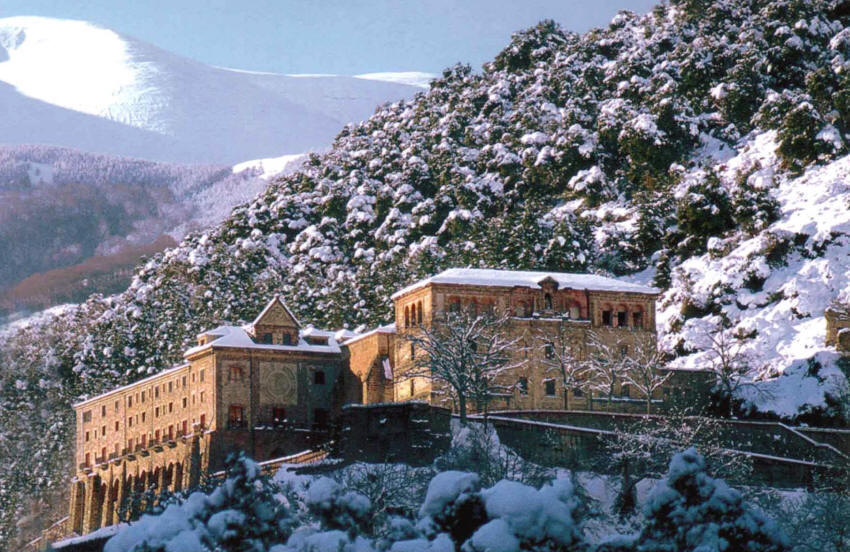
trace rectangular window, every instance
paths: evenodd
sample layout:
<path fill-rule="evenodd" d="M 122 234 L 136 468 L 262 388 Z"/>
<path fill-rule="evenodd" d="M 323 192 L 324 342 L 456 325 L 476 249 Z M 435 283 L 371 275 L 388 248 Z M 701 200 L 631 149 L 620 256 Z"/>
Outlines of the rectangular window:
<path fill-rule="evenodd" d="M 131 427 L 133 426 L 133 418 L 132 416 L 128 418 L 128 426 Z"/>
<path fill-rule="evenodd" d="M 274 422 L 279 423 L 285 421 L 286 417 L 286 412 L 285 408 L 279 407 L 274 407 L 273 410 L 273 418 Z"/>
<path fill-rule="evenodd" d="M 239 428 L 243 427 L 245 422 L 244 415 L 244 407 L 240 405 L 230 405 L 229 410 L 228 425 L 232 428 Z"/>
<path fill-rule="evenodd" d="M 146 414 L 145 412 L 142 412 L 141 416 L 141 420 L 143 423 L 145 422 Z"/>
<path fill-rule="evenodd" d="M 182 408 L 186 409 L 188 405 L 188 401 L 187 397 L 183 397 L 182 400 Z"/>
<path fill-rule="evenodd" d="M 119 429 L 119 421 L 115 421 L 114 427 L 115 425 L 115 431 L 118 431 Z"/>
<path fill-rule="evenodd" d="M 142 390 L 140 398 L 140 402 L 144 403 L 145 401 L 145 392 L 143 391 Z"/>
<path fill-rule="evenodd" d="M 522 378 L 519 378 L 518 383 L 519 390 L 522 395 L 526 395 L 528 394 L 529 386 L 528 378 L 524 377 L 520 377 Z"/>
<path fill-rule="evenodd" d="M 102 417 L 106 417 L 106 406 L 104 405 L 102 405 L 101 410 L 101 415 Z"/>
<path fill-rule="evenodd" d="M 141 444 L 142 448 L 145 448 L 147 445 L 147 434 L 142 434 L 141 437 Z"/>
<path fill-rule="evenodd" d="M 204 395 L 205 395 L 204 391 L 201 391 L 200 394 L 200 402 L 203 403 L 204 401 Z"/>
<path fill-rule="evenodd" d="M 136 394 L 136 403 L 138 404 L 140 401 L 140 393 L 137 393 Z M 142 394 L 143 394 L 143 392 L 141 393 Z"/>
<path fill-rule="evenodd" d="M 85 433 L 85 442 L 88 442 L 90 439 L 90 433 L 91 432 L 87 431 Z"/>
<path fill-rule="evenodd" d="M 188 429 L 188 424 L 187 420 L 183 420 L 182 423 L 182 435 L 186 435 L 188 434 L 187 427 Z"/>
<path fill-rule="evenodd" d="M 172 382 L 168 382 L 168 392 L 171 393 L 173 389 L 173 384 Z"/>
<path fill-rule="evenodd" d="M 127 399 L 127 405 L 128 407 L 132 407 L 133 403 L 133 398 L 132 396 L 128 396 Z"/>
<path fill-rule="evenodd" d="M 624 311 L 621 311 L 617 312 L 617 326 L 620 327 L 626 327 L 627 325 L 627 313 Z"/>
<path fill-rule="evenodd" d="M 168 409 L 169 413 L 172 413 L 173 411 L 173 402 L 169 402 Z"/>
<path fill-rule="evenodd" d="M 101 436 L 104 437 L 105 437 L 106 433 L 106 425 L 103 425 L 101 431 Z"/>
<path fill-rule="evenodd" d="M 262 340 L 261 340 L 263 344 L 272 344 L 273 342 L 273 338 L 271 333 L 264 333 L 262 336 Z"/>
<path fill-rule="evenodd" d="M 182 379 L 182 387 L 185 388 L 187 384 L 187 380 L 186 376 L 183 376 Z"/>
<path fill-rule="evenodd" d="M 174 428 L 173 424 L 172 424 L 168 426 L 168 440 L 173 440 L 174 436 Z"/>
<path fill-rule="evenodd" d="M 316 370 L 314 373 L 314 385 L 324 385 L 325 383 L 325 372 L 321 370 Z"/>
<path fill-rule="evenodd" d="M 159 386 L 155 386 L 157 387 L 154 387 L 154 397 L 157 398 L 159 397 L 159 390 L 160 392 Z"/>
<path fill-rule="evenodd" d="M 319 428 L 327 428 L 329 419 L 329 414 L 327 410 L 323 409 L 314 409 L 314 425 Z"/>
<path fill-rule="evenodd" d="M 107 449 L 106 447 L 102 447 L 101 450 L 101 461 L 104 462 L 107 460 Z"/>
<path fill-rule="evenodd" d="M 544 382 L 545 392 L 546 396 L 550 397 L 555 396 L 556 390 L 556 385 L 554 380 L 547 380 Z"/>
<path fill-rule="evenodd" d="M 244 376 L 243 367 L 240 365 L 232 365 L 230 367 L 228 377 L 229 381 L 242 381 Z"/>
<path fill-rule="evenodd" d="M 204 382 L 204 369 L 201 369 L 199 373 L 199 378 L 200 382 Z"/>
<path fill-rule="evenodd" d="M 205 414 L 201 414 L 200 417 L 200 424 L 201 428 L 204 428 L 206 424 L 205 423 Z"/>
<path fill-rule="evenodd" d="M 114 411 L 117 412 L 119 411 L 119 402 L 117 399 L 114 404 Z"/>
<path fill-rule="evenodd" d="M 156 407 L 155 410 L 155 418 L 158 417 L 159 417 L 159 407 Z"/>
<path fill-rule="evenodd" d="M 92 416 L 91 411 L 85 411 L 82 416 L 83 422 L 86 423 L 91 422 Z"/>
<path fill-rule="evenodd" d="M 128 442 L 128 450 L 132 452 L 133 450 L 133 446 L 134 440 L 131 438 L 129 438 L 127 444 Z"/>
<path fill-rule="evenodd" d="M 160 440 L 160 431 L 161 430 L 157 429 L 154 434 L 154 442 L 157 442 L 157 444 Z"/>
<path fill-rule="evenodd" d="M 291 345 L 292 343 L 292 336 L 288 332 L 283 334 L 283 344 L 286 345 Z"/>
<path fill-rule="evenodd" d="M 643 313 L 641 312 L 636 312 L 634 313 L 633 314 L 633 327 L 636 328 L 643 328 Z"/>
<path fill-rule="evenodd" d="M 87 467 L 91 466 L 91 460 L 90 453 L 85 453 L 85 466 L 87 466 Z"/>
<path fill-rule="evenodd" d="M 605 326 L 612 326 L 612 312 L 608 310 L 603 310 L 602 313 L 602 325 Z"/>

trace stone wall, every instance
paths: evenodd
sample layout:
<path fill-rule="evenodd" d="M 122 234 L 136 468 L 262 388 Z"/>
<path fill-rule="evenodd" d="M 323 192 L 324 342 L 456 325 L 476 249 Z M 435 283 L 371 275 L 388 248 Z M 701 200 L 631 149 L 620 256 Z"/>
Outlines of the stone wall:
<path fill-rule="evenodd" d="M 367 405 L 347 405 L 342 409 L 336 445 L 336 455 L 348 460 L 378 463 L 387 462 L 402 462 L 414 465 L 426 465 L 449 446 L 451 439 L 450 425 L 451 411 L 419 402 Z"/>

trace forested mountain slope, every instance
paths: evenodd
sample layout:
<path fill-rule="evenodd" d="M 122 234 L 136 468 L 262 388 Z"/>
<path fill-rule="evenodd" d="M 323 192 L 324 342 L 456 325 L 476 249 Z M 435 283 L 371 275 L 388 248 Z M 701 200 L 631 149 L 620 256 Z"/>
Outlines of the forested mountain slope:
<path fill-rule="evenodd" d="M 248 320 L 271 293 L 280 291 L 300 319 L 331 327 L 377 324 L 389 318 L 391 291 L 447 266 L 482 266 L 632 274 L 663 287 L 661 339 L 676 364 L 700 365 L 703 331 L 720 326 L 745 339 L 751 378 L 769 378 L 773 399 L 740 395 L 742 414 L 759 411 L 793 419 L 840 421 L 848 387 L 832 353 L 823 346 L 823 310 L 832 298 L 848 294 L 847 185 L 843 170 L 848 164 L 845 136 L 850 122 L 850 8 L 825 0 L 674 0 L 647 15 L 619 14 L 609 27 L 576 36 L 548 21 L 521 33 L 479 74 L 464 66 L 452 67 L 417 99 L 383 106 L 365 123 L 345 127 L 327 154 L 311 156 L 301 171 L 278 180 L 253 201 L 236 209 L 224 223 L 196 235 L 138 269 L 130 290 L 112 298 L 95 297 L 49 322 L 19 331 L 3 344 L 3 381 L 0 393 L 0 460 L 7 466 L 0 484 L 11 513 L 23 496 L 45 496 L 69 470 L 70 402 L 172 365 L 197 332 L 222 320 Z M 796 405 L 787 400 L 788 381 L 807 390 Z"/>

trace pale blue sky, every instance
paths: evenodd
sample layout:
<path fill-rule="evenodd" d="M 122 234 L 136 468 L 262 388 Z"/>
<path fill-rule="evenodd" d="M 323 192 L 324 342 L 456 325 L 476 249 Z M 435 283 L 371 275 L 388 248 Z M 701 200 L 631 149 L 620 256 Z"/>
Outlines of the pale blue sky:
<path fill-rule="evenodd" d="M 512 32 L 529 26 L 544 18 L 554 19 L 570 30 L 581 31 L 606 24 L 620 8 L 646 13 L 658 0 L 215 0 L 0 0 L 0 16 L 33 15 L 88 20 L 157 45 L 165 49 L 209 64 L 249 70 L 289 73 L 327 73 L 354 74 L 367 72 L 412 70 L 436 72 L 459 61 L 469 63 L 477 69 L 506 45 Z"/>

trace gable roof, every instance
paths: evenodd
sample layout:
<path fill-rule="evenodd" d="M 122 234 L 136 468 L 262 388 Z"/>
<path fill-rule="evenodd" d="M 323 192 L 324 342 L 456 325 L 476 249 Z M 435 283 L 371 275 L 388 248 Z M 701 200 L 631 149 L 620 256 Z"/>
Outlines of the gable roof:
<path fill-rule="evenodd" d="M 287 315 L 293 322 L 296 327 L 300 329 L 301 324 L 289 309 L 280 297 L 281 296 L 276 294 L 251 324 L 253 326 L 263 323 L 262 319 L 269 314 L 276 305 L 282 307 Z"/>
<path fill-rule="evenodd" d="M 622 292 L 656 295 L 660 293 L 660 289 L 593 274 L 528 271 L 516 271 L 492 269 L 453 268 L 414 283 L 393 294 L 392 300 L 430 284 L 448 284 L 505 287 L 518 287 L 539 288 L 541 281 L 548 279 L 554 280 L 560 289 L 569 289 Z"/>

